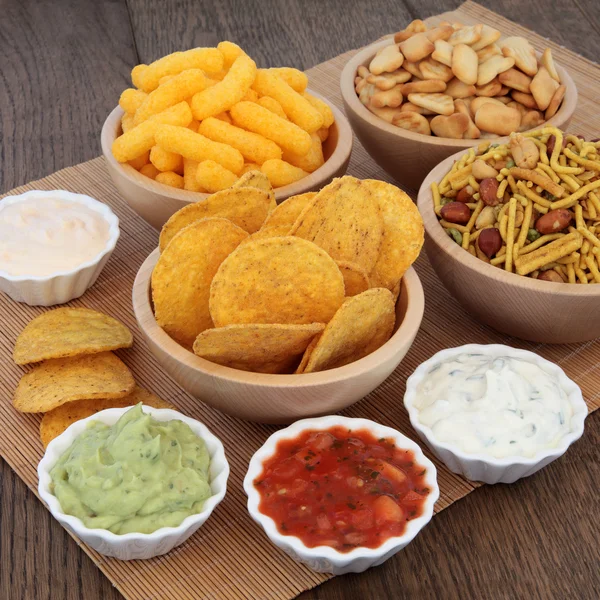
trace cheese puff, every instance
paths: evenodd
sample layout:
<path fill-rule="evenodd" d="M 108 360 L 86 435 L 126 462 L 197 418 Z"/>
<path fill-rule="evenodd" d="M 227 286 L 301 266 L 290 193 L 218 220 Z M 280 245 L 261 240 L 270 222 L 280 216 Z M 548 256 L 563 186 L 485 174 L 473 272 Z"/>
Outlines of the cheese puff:
<path fill-rule="evenodd" d="M 148 65 L 142 76 L 141 87 L 145 92 L 149 93 L 158 87 L 160 79 L 168 75 L 176 75 L 188 69 L 201 69 L 206 73 L 217 73 L 223 69 L 224 58 L 222 53 L 215 48 L 196 48 L 183 52 L 175 52 L 159 59 Z"/>
<path fill-rule="evenodd" d="M 198 184 L 209 192 L 213 193 L 230 187 L 238 178 L 235 173 L 228 170 L 212 160 L 205 160 L 198 165 L 196 173 L 196 177 Z"/>
<path fill-rule="evenodd" d="M 198 69 L 189 69 L 173 77 L 168 81 L 160 86 L 149 94 L 147 96 L 135 114 L 135 123 L 140 124 L 151 116 L 160 112 L 171 106 L 187 99 L 199 92 L 215 84 L 214 80 L 207 78 L 202 70 Z"/>
<path fill-rule="evenodd" d="M 125 133 L 134 127 L 134 115 L 129 113 L 125 113 L 122 118 L 121 120 L 121 124 L 122 132 Z"/>
<path fill-rule="evenodd" d="M 188 125 L 188 129 L 189 129 L 192 131 L 196 132 L 198 131 L 199 123 L 197 120 L 192 120 L 192 122 Z"/>
<path fill-rule="evenodd" d="M 187 191 L 202 192 L 206 191 L 200 186 L 197 180 L 196 176 L 197 172 L 198 162 L 187 158 L 183 160 L 183 167 L 184 189 L 189 190 Z"/>
<path fill-rule="evenodd" d="M 129 161 L 128 160 L 128 164 L 137 170 L 140 170 L 143 166 L 147 164 L 149 160 L 149 152 L 146 152 L 139 156 Z"/>
<path fill-rule="evenodd" d="M 155 181 L 180 189 L 184 189 L 184 181 L 182 176 L 176 173 L 171 171 L 161 172 L 156 176 Z"/>
<path fill-rule="evenodd" d="M 229 145 L 240 151 L 245 160 L 261 165 L 267 160 L 282 157 L 282 151 L 276 143 L 258 134 L 248 131 L 214 118 L 208 118 L 201 122 L 197 132 L 214 141 Z"/>
<path fill-rule="evenodd" d="M 261 170 L 260 166 L 254 163 L 245 163 L 243 168 L 241 172 L 240 173 L 240 177 L 250 171 L 259 171 Z"/>
<path fill-rule="evenodd" d="M 321 141 L 317 133 L 311 134 L 312 143 L 311 148 L 307 154 L 303 155 L 298 155 L 287 150 L 283 154 L 283 160 L 309 173 L 311 173 L 324 164 L 324 159 Z"/>
<path fill-rule="evenodd" d="M 269 70 L 263 69 L 259 69 L 256 74 L 256 78 L 253 84 L 253 88 L 261 96 L 268 96 L 272 97 L 280 103 L 283 109 L 290 120 L 304 130 L 311 133 L 319 129 L 323 126 L 323 117 L 306 99 L 293 89 L 283 80 L 277 75 Z"/>
<path fill-rule="evenodd" d="M 268 178 L 274 188 L 291 184 L 307 176 L 307 172 L 282 160 L 272 159 L 262 164 L 261 170 Z"/>
<path fill-rule="evenodd" d="M 132 88 L 128 88 L 122 92 L 119 101 L 119 106 L 127 113 L 135 113 L 148 96 L 146 93 L 140 90 Z"/>
<path fill-rule="evenodd" d="M 245 95 L 242 99 L 244 101 L 258 102 L 259 97 L 258 95 L 252 88 L 248 89 Z"/>
<path fill-rule="evenodd" d="M 135 158 L 150 150 L 155 144 L 154 136 L 157 129 L 161 124 L 178 125 L 186 128 L 192 120 L 192 114 L 189 106 L 186 102 L 182 102 L 152 117 L 143 123 L 126 132 L 114 141 L 112 147 L 112 151 L 115 158 L 120 162 L 126 162 Z"/>
<path fill-rule="evenodd" d="M 231 108 L 230 113 L 235 124 L 242 128 L 259 134 L 273 141 L 282 148 L 290 150 L 298 154 L 306 154 L 311 148 L 312 141 L 308 133 L 296 125 L 280 117 L 263 107 L 251 102 L 240 102 Z"/>
<path fill-rule="evenodd" d="M 274 99 L 268 96 L 264 96 L 259 99 L 257 103 L 267 109 L 274 113 L 278 116 L 284 119 L 288 120 L 287 116 L 285 112 L 279 103 Z"/>
<path fill-rule="evenodd" d="M 245 53 L 238 45 L 232 42 L 228 41 L 222 41 L 217 45 L 217 49 L 223 54 L 224 60 L 224 69 L 228 70 L 239 56 Z"/>
<path fill-rule="evenodd" d="M 228 145 L 213 141 L 199 133 L 195 133 L 185 127 L 165 126 L 158 128 L 155 135 L 156 143 L 164 149 L 199 162 L 207 160 L 212 160 L 236 174 L 242 169 L 244 162 L 242 154 L 236 149 Z"/>
<path fill-rule="evenodd" d="M 323 119 L 323 127 L 328 128 L 333 124 L 335 119 L 333 113 L 333 112 L 328 104 L 322 100 L 312 95 L 307 92 L 303 92 L 303 97 L 322 115 Z"/>
<path fill-rule="evenodd" d="M 159 86 L 160 86 L 172 79 L 173 79 L 174 75 L 166 75 L 159 80 Z"/>
<path fill-rule="evenodd" d="M 316 132 L 322 142 L 324 142 L 328 139 L 329 135 L 329 129 L 325 127 L 323 127 Z"/>
<path fill-rule="evenodd" d="M 155 179 L 156 177 L 160 172 L 152 163 L 148 163 L 141 168 L 139 172 L 143 175 L 152 179 Z"/>
<path fill-rule="evenodd" d="M 150 162 L 161 172 L 173 171 L 181 174 L 183 171 L 183 159 L 181 155 L 168 151 L 157 145 L 152 147 L 150 154 Z"/>
<path fill-rule="evenodd" d="M 308 79 L 307 75 L 298 69 L 287 67 L 281 67 L 279 68 L 271 68 L 269 71 L 276 74 L 298 93 L 303 93 L 308 84 Z"/>
<path fill-rule="evenodd" d="M 225 111 L 214 116 L 214 118 L 218 119 L 227 123 L 232 124 L 232 120 L 228 112 Z"/>
<path fill-rule="evenodd" d="M 132 68 L 131 75 L 131 79 L 134 86 L 139 89 L 141 88 L 142 82 L 143 77 L 149 65 L 144 64 L 140 64 Z"/>
<path fill-rule="evenodd" d="M 192 98 L 192 109 L 194 118 L 201 121 L 208 117 L 214 116 L 229 109 L 243 98 L 255 79 L 257 70 L 255 62 L 244 54 L 238 57 L 225 77 L 217 84 L 196 94 Z"/>

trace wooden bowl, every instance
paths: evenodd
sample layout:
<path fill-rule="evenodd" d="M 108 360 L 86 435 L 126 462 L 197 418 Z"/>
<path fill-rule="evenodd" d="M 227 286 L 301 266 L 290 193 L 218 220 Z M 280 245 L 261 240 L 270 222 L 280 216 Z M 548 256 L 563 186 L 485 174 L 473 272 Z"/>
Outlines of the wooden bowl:
<path fill-rule="evenodd" d="M 208 197 L 208 194 L 178 189 L 159 183 L 141 174 L 129 165 L 120 163 L 114 157 L 111 150 L 112 144 L 121 131 L 121 119 L 124 113 L 118 105 L 108 116 L 102 128 L 101 137 L 102 152 L 106 160 L 108 171 L 117 189 L 131 208 L 153 227 L 160 229 L 172 214 L 187 205 Z M 333 179 L 346 173 L 352 150 L 352 131 L 348 121 L 339 109 L 334 106 L 318 93 L 308 90 L 313 95 L 327 102 L 334 114 L 336 120 L 330 129 L 330 135 L 323 145 L 325 163 L 318 169 L 303 179 L 292 184 L 275 189 L 276 200 L 279 202 L 291 196 L 311 191 L 317 191 Z"/>
<path fill-rule="evenodd" d="M 397 319 L 395 332 L 387 343 L 366 357 L 345 366 L 317 373 L 284 375 L 262 374 L 243 371 L 216 364 L 201 358 L 176 343 L 157 324 L 152 311 L 150 285 L 151 275 L 160 253 L 156 249 L 141 266 L 133 286 L 133 307 L 138 324 L 151 350 L 167 373 L 190 394 L 224 413 L 247 420 L 269 423 L 287 423 L 303 418 L 335 413 L 360 400 L 384 381 L 398 365 L 409 350 L 420 326 L 424 309 L 424 298 L 422 286 L 416 272 L 411 267 L 403 279 L 402 288 L 396 306 Z"/>
<path fill-rule="evenodd" d="M 428 258 L 438 276 L 448 290 L 473 317 L 501 332 L 530 341 L 548 343 L 577 343 L 591 340 L 600 336 L 600 284 L 570 284 L 541 281 L 511 273 L 482 261 L 457 245 L 445 232 L 434 211 L 430 186 L 433 181 L 439 182 L 461 156 L 463 150 L 446 159 L 433 169 L 425 179 L 418 193 L 418 207 L 423 218 L 426 233 L 425 246 Z"/>
<path fill-rule="evenodd" d="M 478 145 L 482 140 L 458 140 L 420 134 L 408 131 L 386 122 L 369 111 L 359 100 L 355 91 L 354 81 L 359 65 L 367 66 L 378 50 L 390 44 L 392 39 L 388 38 L 363 48 L 346 64 L 341 76 L 341 92 L 346 114 L 356 135 L 369 154 L 380 166 L 400 183 L 410 189 L 417 190 L 425 177 L 438 163 L 459 150 Z M 571 77 L 565 69 L 557 65 L 557 70 L 566 89 L 565 97 L 557 113 L 545 123 L 564 129 L 569 124 L 577 103 L 577 89 Z M 506 138 L 498 138 L 495 142 Z"/>

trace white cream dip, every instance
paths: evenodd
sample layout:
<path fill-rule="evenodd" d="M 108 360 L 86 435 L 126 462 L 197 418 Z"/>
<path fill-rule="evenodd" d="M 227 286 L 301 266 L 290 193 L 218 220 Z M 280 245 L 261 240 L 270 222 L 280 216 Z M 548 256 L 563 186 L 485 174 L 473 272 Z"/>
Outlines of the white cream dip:
<path fill-rule="evenodd" d="M 31 197 L 19 202 L 4 205 L 0 200 L 0 270 L 14 276 L 47 276 L 74 269 L 98 256 L 106 247 L 109 240 L 109 224 L 101 213 L 80 203 L 68 200 L 48 197 Z"/>
<path fill-rule="evenodd" d="M 489 455 L 498 458 L 513 456 L 532 457 L 541 450 L 556 447 L 563 436 L 571 430 L 572 406 L 556 375 L 547 372 L 533 362 L 506 356 L 495 357 L 473 353 L 464 353 L 431 368 L 417 387 L 414 405 L 418 410 L 419 421 L 430 428 L 438 441 L 456 446 L 466 453 Z"/>

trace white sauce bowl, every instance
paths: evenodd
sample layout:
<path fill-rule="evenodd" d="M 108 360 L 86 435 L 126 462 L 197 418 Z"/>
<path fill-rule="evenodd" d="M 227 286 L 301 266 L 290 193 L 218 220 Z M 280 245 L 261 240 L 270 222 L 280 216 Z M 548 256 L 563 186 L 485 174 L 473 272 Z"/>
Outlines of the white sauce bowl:
<path fill-rule="evenodd" d="M 86 527 L 79 518 L 64 513 L 57 498 L 52 493 L 50 472 L 60 457 L 86 428 L 90 421 L 98 421 L 112 426 L 131 407 L 107 409 L 72 424 L 60 435 L 50 442 L 43 457 L 38 466 L 38 493 L 49 509 L 52 515 L 69 531 L 99 553 L 123 560 L 146 559 L 165 554 L 188 539 L 208 519 L 212 512 L 225 496 L 230 469 L 226 459 L 223 444 L 203 424 L 172 409 L 158 409 L 144 405 L 142 410 L 158 421 L 168 421 L 177 419 L 189 425 L 193 432 L 204 440 L 210 456 L 209 472 L 212 495 L 205 501 L 201 512 L 187 517 L 176 527 L 163 527 L 151 533 L 130 533 L 119 535 L 105 529 L 93 529 Z"/>
<path fill-rule="evenodd" d="M 584 428 L 584 421 L 588 411 L 579 386 L 569 378 L 559 366 L 531 352 L 498 344 L 483 345 L 471 344 L 440 351 L 419 366 L 407 380 L 404 404 L 408 412 L 412 426 L 436 456 L 452 471 L 470 480 L 488 483 L 512 483 L 521 478 L 531 475 L 564 454 L 572 443 L 582 436 Z M 527 361 L 537 365 L 545 371 L 554 375 L 567 395 L 573 411 L 569 433 L 563 436 L 556 447 L 542 449 L 532 457 L 512 456 L 497 458 L 484 453 L 467 453 L 457 446 L 437 440 L 431 428 L 421 423 L 419 417 L 419 410 L 415 405 L 418 387 L 433 367 L 466 353 L 475 353 L 493 357 L 507 356 Z"/>
<path fill-rule="evenodd" d="M 120 235 L 118 218 L 107 205 L 94 199 L 87 195 L 77 194 L 63 190 L 32 190 L 19 195 L 6 197 L 1 200 L 2 207 L 22 202 L 34 198 L 53 198 L 81 204 L 92 210 L 96 211 L 109 224 L 109 236 L 104 249 L 96 256 L 73 269 L 57 272 L 47 276 L 12 275 L 0 269 L 0 290 L 6 294 L 15 301 L 25 303 L 32 306 L 49 306 L 65 303 L 81 296 L 94 284 L 113 251 Z"/>

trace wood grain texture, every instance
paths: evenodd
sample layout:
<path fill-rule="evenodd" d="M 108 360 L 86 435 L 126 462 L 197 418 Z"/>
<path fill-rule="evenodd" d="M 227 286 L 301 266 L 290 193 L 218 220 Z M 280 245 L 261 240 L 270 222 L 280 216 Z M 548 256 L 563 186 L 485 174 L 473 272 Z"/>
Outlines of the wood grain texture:
<path fill-rule="evenodd" d="M 131 28 L 124 2 L 67 1 L 29 2 L 6 1 L 1 3 L 0 45 L 8 59 L 1 69 L 0 99 L 3 109 L 0 116 L 1 159 L 0 190 L 5 190 L 68 165 L 96 156 L 99 152 L 98 128 L 126 83 L 127 72 L 135 62 L 136 43 L 143 60 L 152 60 L 168 51 L 229 38 L 240 43 L 264 65 L 289 64 L 304 68 L 403 27 L 413 18 L 453 9 L 461 3 L 455 0 L 296 1 L 223 0 L 219 3 L 188 0 L 168 4 L 157 0 L 130 2 Z M 313 591 L 300 596 L 305 600 L 353 598 L 596 598 L 600 584 L 598 544 L 600 418 L 596 414 L 587 420 L 585 436 L 567 455 L 533 477 L 513 485 L 481 488 L 438 516 L 407 549 L 381 567 L 361 575 L 336 578 Z M 0 469 L 0 599 L 116 599 L 120 596 L 20 480 L 2 462 Z M 484 5 L 596 61 L 599 20 L 595 0 L 560 0 L 556 2 L 501 0 L 484 0 Z M 92 86 L 81 95 L 75 91 L 84 85 Z"/>

